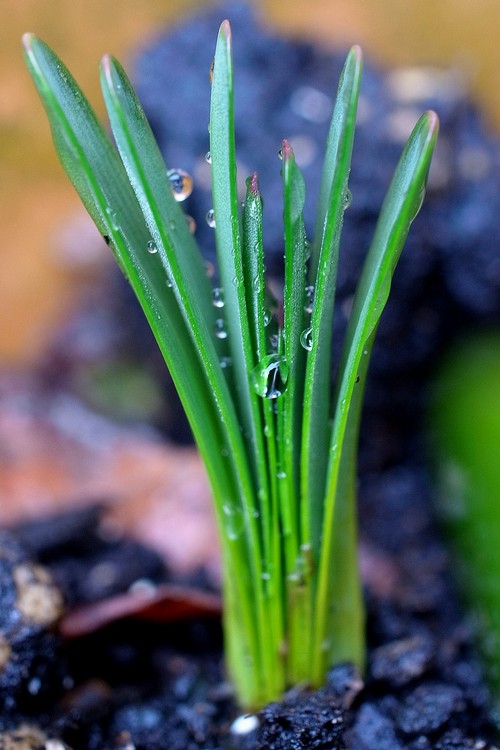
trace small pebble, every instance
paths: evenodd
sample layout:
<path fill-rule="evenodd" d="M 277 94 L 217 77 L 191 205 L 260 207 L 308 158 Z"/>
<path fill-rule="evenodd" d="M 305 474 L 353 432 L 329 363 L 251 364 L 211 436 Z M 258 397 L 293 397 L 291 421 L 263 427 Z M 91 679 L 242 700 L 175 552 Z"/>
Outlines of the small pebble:
<path fill-rule="evenodd" d="M 441 683 L 429 683 L 421 685 L 407 697 L 396 716 L 397 726 L 406 734 L 429 734 L 435 732 L 446 724 L 454 713 L 464 709 L 463 692 L 455 686 Z"/>
<path fill-rule="evenodd" d="M 422 675 L 431 665 L 435 652 L 434 644 L 430 638 L 422 635 L 417 635 L 413 637 L 396 640 L 382 646 L 373 651 L 371 661 L 371 672 L 374 679 L 379 680 L 385 680 L 395 687 L 399 687 Z"/>

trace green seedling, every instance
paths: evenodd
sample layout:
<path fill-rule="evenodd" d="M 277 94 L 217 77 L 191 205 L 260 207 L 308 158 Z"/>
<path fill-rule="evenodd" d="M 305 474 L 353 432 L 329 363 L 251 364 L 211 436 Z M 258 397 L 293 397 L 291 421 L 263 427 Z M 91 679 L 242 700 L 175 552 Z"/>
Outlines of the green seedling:
<path fill-rule="evenodd" d="M 230 25 L 226 20 L 219 30 L 212 75 L 209 147 L 214 208 L 206 218 L 215 231 L 219 282 L 214 290 L 180 201 L 187 177 L 167 171 L 138 100 L 119 62 L 106 55 L 101 64 L 101 84 L 116 146 L 116 150 L 69 72 L 48 46 L 29 33 L 23 38 L 27 63 L 48 115 L 61 162 L 139 299 L 178 391 L 210 479 L 222 550 L 226 664 L 242 706 L 253 709 L 279 697 L 288 686 L 300 683 L 318 687 L 330 665 L 347 659 L 362 667 L 364 656 L 364 616 L 357 562 L 355 490 L 357 440 L 362 396 L 375 332 L 390 289 L 392 276 L 410 226 L 421 205 L 438 127 L 436 114 L 427 111 L 417 123 L 394 174 L 360 278 L 333 388 L 331 382 L 331 341 L 339 244 L 344 212 L 350 200 L 348 182 L 362 64 L 360 49 L 353 47 L 343 69 L 326 146 L 314 238 L 308 243 L 303 218 L 305 186 L 290 143 L 282 141 L 282 163 L 285 266 L 283 302 L 277 306 L 266 285 L 262 228 L 262 202 L 256 173 L 248 177 L 243 207 L 237 192 Z"/>

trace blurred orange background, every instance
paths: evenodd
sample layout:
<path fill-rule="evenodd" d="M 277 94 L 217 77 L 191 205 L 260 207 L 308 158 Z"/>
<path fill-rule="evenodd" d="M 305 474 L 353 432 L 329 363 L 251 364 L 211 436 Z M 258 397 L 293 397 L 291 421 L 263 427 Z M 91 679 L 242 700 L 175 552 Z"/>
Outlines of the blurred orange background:
<path fill-rule="evenodd" d="M 101 115 L 104 109 L 98 92 L 97 62 L 107 50 L 126 62 L 128 52 L 145 43 L 146 39 L 210 2 L 198 0 L 70 0 L 0 0 L 2 23 L 0 33 L 0 239 L 1 266 L 0 283 L 0 361 L 4 364 L 35 361 L 43 346 L 51 324 L 63 315 L 79 286 L 92 273 L 92 257 L 67 258 L 63 252 L 68 232 L 80 236 L 83 255 L 94 243 L 92 226 L 84 219 L 79 203 L 55 157 L 45 117 L 22 61 L 20 39 L 22 32 L 31 30 L 51 44 L 73 72 Z M 360 43 L 369 57 L 387 65 L 435 64 L 453 66 L 463 73 L 468 86 L 494 128 L 500 127 L 500 49 L 498 43 L 500 28 L 500 3 L 496 0 L 371 0 L 296 0 L 286 3 L 281 0 L 262 0 L 257 4 L 263 18 L 272 26 L 292 35 L 316 39 L 330 46 Z"/>

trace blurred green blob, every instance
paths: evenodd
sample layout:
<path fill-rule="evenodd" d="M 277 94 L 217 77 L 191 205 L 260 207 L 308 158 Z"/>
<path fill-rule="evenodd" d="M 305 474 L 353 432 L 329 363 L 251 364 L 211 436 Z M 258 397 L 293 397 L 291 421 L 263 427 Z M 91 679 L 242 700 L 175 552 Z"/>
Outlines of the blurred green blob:
<path fill-rule="evenodd" d="M 113 361 L 92 365 L 81 369 L 78 374 L 76 387 L 78 391 L 93 408 L 114 419 L 125 422 L 154 422 L 158 414 L 165 408 L 159 383 L 152 374 L 141 364 L 125 361 Z"/>
<path fill-rule="evenodd" d="M 498 705 L 500 698 L 500 331 L 495 331 L 460 342 L 447 356 L 438 374 L 432 396 L 431 414 L 432 456 L 438 478 L 438 506 L 455 555 L 457 581 L 475 628 L 478 649 L 483 658 L 484 669 Z"/>

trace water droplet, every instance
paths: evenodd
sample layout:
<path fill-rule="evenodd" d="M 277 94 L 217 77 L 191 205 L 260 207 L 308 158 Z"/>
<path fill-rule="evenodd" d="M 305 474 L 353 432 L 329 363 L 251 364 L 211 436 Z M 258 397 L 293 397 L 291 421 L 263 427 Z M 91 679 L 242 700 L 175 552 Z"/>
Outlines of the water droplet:
<path fill-rule="evenodd" d="M 275 399 L 282 395 L 285 389 L 288 376 L 288 366 L 284 357 L 277 354 L 273 354 L 265 356 L 253 371 L 252 376 L 254 388 L 257 394 L 264 398 L 271 399 Z"/>
<path fill-rule="evenodd" d="M 235 719 L 231 725 L 230 729 L 230 733 L 236 735 L 245 735 L 256 730 L 260 724 L 259 720 L 257 716 L 253 714 L 249 715 L 242 715 Z"/>
<path fill-rule="evenodd" d="M 308 327 L 301 333 L 300 338 L 300 342 L 303 348 L 307 351 L 311 351 L 313 346 L 312 327 Z"/>
<path fill-rule="evenodd" d="M 270 428 L 268 424 L 265 424 L 264 427 L 264 435 L 268 438 L 271 432 Z"/>
<path fill-rule="evenodd" d="M 344 210 L 345 210 L 350 207 L 350 206 L 352 202 L 352 195 L 351 191 L 347 188 L 345 193 L 344 196 L 344 207 L 343 205 Z"/>
<path fill-rule="evenodd" d="M 169 169 L 167 174 L 175 200 L 179 202 L 183 201 L 192 193 L 193 187 L 193 181 L 191 176 L 185 171 L 181 169 Z"/>
<path fill-rule="evenodd" d="M 314 301 L 315 289 L 315 285 L 307 285 L 305 288 L 305 295 L 306 303 L 304 307 L 304 311 L 308 314 L 312 314 Z"/>
<path fill-rule="evenodd" d="M 211 209 L 207 212 L 206 217 L 206 221 L 209 227 L 211 228 L 215 228 L 216 224 L 215 219 L 215 215 L 213 207 L 212 209 Z"/>
<path fill-rule="evenodd" d="M 237 276 L 234 276 L 232 280 L 232 283 L 234 287 L 238 287 L 239 283 L 239 280 Z"/>
<path fill-rule="evenodd" d="M 278 153 L 278 157 L 281 161 L 283 158 L 283 149 L 279 149 Z"/>
<path fill-rule="evenodd" d="M 263 572 L 261 575 L 262 580 L 263 580 L 267 581 L 271 579 L 271 575 L 267 572 Z"/>
<path fill-rule="evenodd" d="M 223 290 L 219 287 L 215 287 L 213 290 L 212 299 L 212 303 L 214 307 L 219 308 L 224 308 Z"/>
<path fill-rule="evenodd" d="M 263 318 L 263 322 L 265 327 L 267 327 L 270 323 L 272 319 L 272 315 L 270 311 L 268 309 L 264 309 Z"/>
<path fill-rule="evenodd" d="M 172 281 L 168 275 L 166 278 L 166 284 L 167 288 L 172 288 L 173 284 Z"/>
<path fill-rule="evenodd" d="M 220 361 L 220 365 L 222 369 L 226 369 L 232 365 L 232 358 L 227 356 L 223 357 L 222 357 Z"/>
<path fill-rule="evenodd" d="M 191 216 L 186 214 L 186 220 L 190 234 L 194 234 L 196 230 L 196 223 L 195 219 Z"/>
<path fill-rule="evenodd" d="M 223 340 L 227 338 L 228 334 L 225 328 L 224 319 L 220 318 L 215 321 L 215 335 L 217 339 Z"/>
<path fill-rule="evenodd" d="M 224 529 L 229 539 L 234 541 L 238 539 L 244 527 L 244 517 L 241 509 L 233 505 L 225 504 L 223 506 L 224 522 Z"/>
<path fill-rule="evenodd" d="M 285 479 L 287 475 L 285 471 L 278 471 L 276 475 L 278 479 Z"/>
<path fill-rule="evenodd" d="M 154 254 L 158 252 L 158 250 L 155 244 L 151 239 L 147 244 L 147 249 L 150 254 Z"/>
<path fill-rule="evenodd" d="M 411 223 L 415 219 L 419 212 L 423 204 L 426 192 L 426 188 L 424 183 L 421 188 L 411 208 Z"/>
<path fill-rule="evenodd" d="M 204 158 L 205 158 L 206 163 L 211 164 L 212 162 L 211 152 L 209 151 L 207 151 Z"/>
<path fill-rule="evenodd" d="M 254 290 L 258 293 L 261 289 L 261 285 L 260 276 L 259 274 L 256 274 L 253 280 L 253 286 Z"/>
<path fill-rule="evenodd" d="M 269 338 L 269 342 L 271 349 L 277 351 L 279 342 L 279 335 L 276 333 L 272 333 Z"/>
<path fill-rule="evenodd" d="M 112 210 L 110 206 L 106 206 L 106 212 L 110 219 L 112 227 L 115 231 L 119 230 L 119 225 L 117 220 L 117 216 L 116 212 Z"/>

